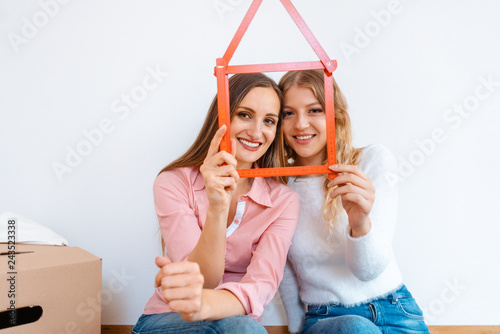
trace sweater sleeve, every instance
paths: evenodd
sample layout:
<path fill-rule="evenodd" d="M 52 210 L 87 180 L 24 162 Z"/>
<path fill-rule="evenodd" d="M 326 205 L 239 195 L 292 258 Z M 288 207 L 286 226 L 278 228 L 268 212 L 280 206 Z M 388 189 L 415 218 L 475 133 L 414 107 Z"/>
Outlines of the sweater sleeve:
<path fill-rule="evenodd" d="M 390 260 L 392 252 L 392 242 L 397 216 L 398 190 L 394 177 L 397 173 L 397 162 L 394 156 L 384 147 L 380 145 L 373 145 L 366 148 L 363 153 L 363 159 L 359 166 L 371 180 L 376 189 L 374 202 L 369 216 L 371 223 L 371 229 L 366 235 L 356 238 L 350 237 L 351 231 L 349 226 L 346 230 L 346 263 L 354 275 L 361 281 L 369 281 L 378 277 L 386 268 Z"/>
<path fill-rule="evenodd" d="M 290 333 L 296 333 L 300 332 L 304 324 L 305 312 L 304 304 L 301 301 L 299 295 L 299 287 L 296 275 L 291 264 L 288 260 L 285 266 L 283 279 L 279 287 L 280 295 L 284 306 L 288 321 L 288 329 Z"/>
<path fill-rule="evenodd" d="M 220 284 L 216 289 L 225 289 L 231 292 L 239 299 L 246 311 L 247 315 L 255 319 L 260 319 L 265 308 L 273 298 L 283 277 L 283 269 L 285 265 L 288 251 L 297 224 L 299 212 L 299 202 L 296 192 L 291 192 L 290 202 L 283 209 L 280 216 L 272 223 L 261 236 L 257 246 L 252 253 L 252 257 L 248 266 L 246 273 L 239 282 L 229 282 Z"/>

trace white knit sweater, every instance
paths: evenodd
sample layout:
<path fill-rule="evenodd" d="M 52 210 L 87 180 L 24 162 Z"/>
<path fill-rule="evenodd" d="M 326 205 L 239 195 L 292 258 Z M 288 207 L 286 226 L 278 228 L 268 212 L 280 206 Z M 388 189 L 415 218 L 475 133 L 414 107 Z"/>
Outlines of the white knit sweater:
<path fill-rule="evenodd" d="M 375 200 L 370 214 L 371 230 L 364 236 L 357 238 L 351 238 L 346 211 L 336 223 L 337 228 L 333 235 L 329 233 L 326 222 L 323 217 L 324 191 L 323 185 L 325 180 L 324 176 L 304 178 L 289 178 L 288 186 L 298 193 L 300 201 L 300 213 L 298 225 L 288 255 L 288 260 L 283 280 L 279 289 L 288 318 L 289 331 L 293 333 L 301 330 L 304 317 L 304 304 L 316 304 L 337 303 L 348 307 L 364 303 L 399 287 L 402 283 L 402 277 L 393 255 L 392 241 L 397 215 L 398 192 L 396 184 L 391 177 L 397 173 L 397 163 L 395 157 L 382 145 L 371 145 L 363 149 L 363 155 L 359 167 L 372 181 L 376 189 Z"/>

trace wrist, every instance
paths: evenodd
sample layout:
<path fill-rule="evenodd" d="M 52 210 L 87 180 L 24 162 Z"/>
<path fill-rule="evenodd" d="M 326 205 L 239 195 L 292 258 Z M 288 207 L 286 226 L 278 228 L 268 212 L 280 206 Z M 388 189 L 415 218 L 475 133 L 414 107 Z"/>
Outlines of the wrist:
<path fill-rule="evenodd" d="M 362 223 L 358 224 L 356 224 L 354 228 L 351 224 L 351 234 L 350 232 L 351 237 L 356 238 L 361 237 L 369 233 L 369 232 L 371 228 L 371 222 L 370 220 L 367 216 L 366 218 Z"/>
<path fill-rule="evenodd" d="M 208 207 L 207 212 L 211 212 L 216 214 L 220 214 L 229 212 L 229 206 L 230 208 L 229 202 L 223 201 L 216 201 L 216 203 L 214 203 L 209 200 L 209 204 Z"/>
<path fill-rule="evenodd" d="M 210 206 L 207 210 L 207 220 L 224 222 L 224 226 L 227 221 L 227 219 L 229 212 L 229 207 L 226 208 L 222 207 L 214 206 Z"/>
<path fill-rule="evenodd" d="M 209 289 L 203 289 L 202 292 L 201 305 L 199 315 L 199 319 L 197 320 L 208 320 L 212 317 L 211 311 L 210 304 L 208 301 L 209 297 L 208 296 Z"/>

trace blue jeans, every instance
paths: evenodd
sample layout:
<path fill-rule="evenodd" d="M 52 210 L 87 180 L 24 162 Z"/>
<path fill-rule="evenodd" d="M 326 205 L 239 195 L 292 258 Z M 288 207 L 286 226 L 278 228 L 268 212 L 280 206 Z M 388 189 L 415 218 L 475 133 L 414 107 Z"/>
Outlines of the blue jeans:
<path fill-rule="evenodd" d="M 212 334 L 225 333 L 260 334 L 267 334 L 265 328 L 257 321 L 245 315 L 232 316 L 215 321 L 210 321 L 206 320 L 189 322 L 183 319 L 179 313 L 175 312 L 167 312 L 158 314 L 142 315 L 132 330 L 131 334 L 156 334 L 179 333 L 214 333 Z"/>
<path fill-rule="evenodd" d="M 379 333 L 389 334 L 398 333 L 405 334 L 412 333 L 417 334 L 430 333 L 424 321 L 423 314 L 421 310 L 404 284 L 401 288 L 382 297 L 370 301 L 359 306 L 347 307 L 337 304 L 315 305 L 309 305 L 302 333 L 307 334 L 319 333 L 323 334 L 328 333 L 342 334 L 365 333 Z"/>

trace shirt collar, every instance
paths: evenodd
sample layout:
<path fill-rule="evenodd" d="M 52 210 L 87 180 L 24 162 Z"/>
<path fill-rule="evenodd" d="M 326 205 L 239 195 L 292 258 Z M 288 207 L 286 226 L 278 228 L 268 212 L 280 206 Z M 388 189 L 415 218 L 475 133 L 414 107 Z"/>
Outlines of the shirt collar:
<path fill-rule="evenodd" d="M 266 178 L 258 177 L 254 179 L 250 192 L 243 196 L 246 196 L 258 204 L 268 207 L 272 207 L 272 202 L 270 197 L 270 193 L 271 189 Z M 205 186 L 202 174 L 198 171 L 198 172 L 193 183 L 193 188 L 196 192 L 205 188 Z"/>
<path fill-rule="evenodd" d="M 262 177 L 258 177 L 253 179 L 254 180 L 251 188 L 247 195 L 251 199 L 255 202 L 261 205 L 268 207 L 272 207 L 272 202 L 270 196 L 270 192 L 271 190 L 267 179 Z"/>

